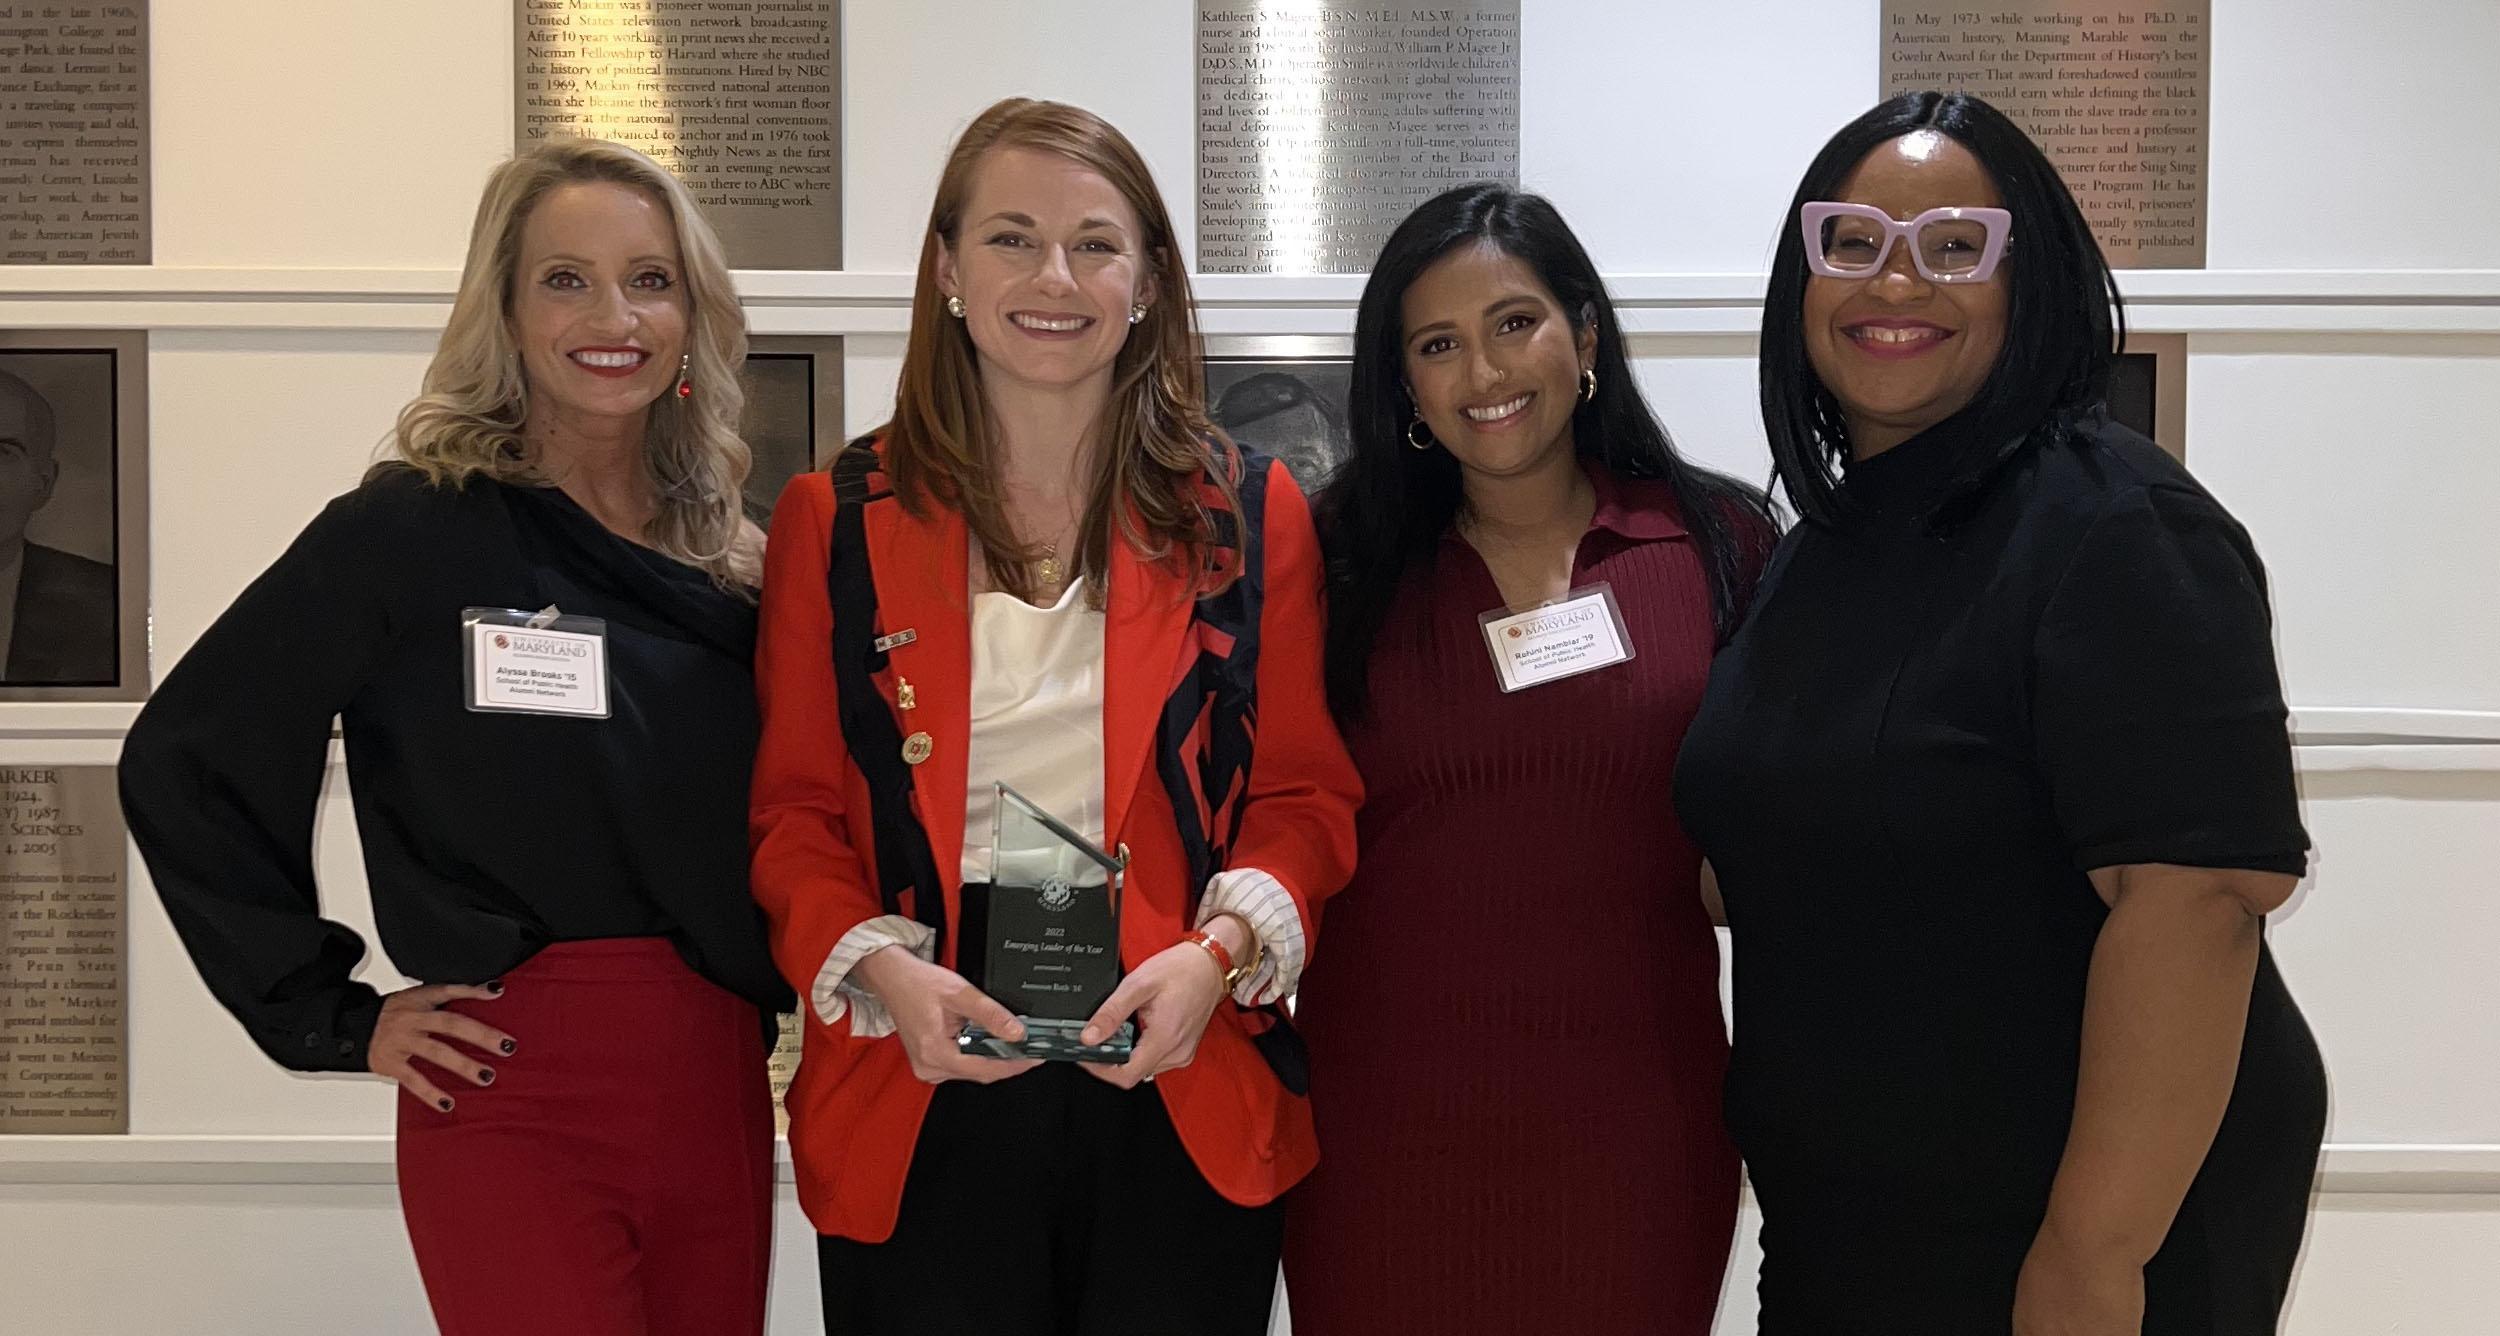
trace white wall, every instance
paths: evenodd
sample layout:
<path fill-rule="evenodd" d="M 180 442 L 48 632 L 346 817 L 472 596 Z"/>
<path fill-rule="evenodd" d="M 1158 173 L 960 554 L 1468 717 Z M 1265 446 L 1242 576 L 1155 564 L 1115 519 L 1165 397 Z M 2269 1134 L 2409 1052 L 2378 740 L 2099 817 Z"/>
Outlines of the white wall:
<path fill-rule="evenodd" d="M 2500 857 L 2500 547 L 2488 499 L 2500 493 L 2500 276 L 2488 236 L 2500 189 L 2473 129 L 2500 122 L 2500 9 L 2483 0 L 2215 0 L 2210 270 L 2128 276 L 2140 328 L 2189 334 L 2189 460 L 2253 531 L 2271 567 L 2318 867 L 2274 935 L 2334 1072 L 2333 1151 L 2288 1330 L 2300 1336 L 2490 1330 L 2500 1319 L 2500 962 L 2491 870 Z M 155 0 L 156 267 L 104 271 L 0 270 L 0 326 L 151 329 L 153 637 L 160 672 L 327 497 L 351 485 L 426 362 L 483 173 L 510 143 L 510 0 L 310 7 L 278 0 Z M 132 902 L 132 1130 L 128 1139 L 0 1139 L 0 1272 L 12 1328 L 66 1332 L 425 1331 L 387 1180 L 390 1091 L 372 1082 L 288 1077 L 264 1062 L 200 987 L 142 879 Z M 1523 173 L 1572 217 L 1623 299 L 1641 376 L 1688 451 L 1757 479 L 1765 472 L 1751 364 L 1760 270 L 1793 180 L 1822 138 L 1874 95 L 1873 0 L 1749 0 L 1718 5 L 1529 1 L 1525 34 Z M 1179 0 L 847 0 L 845 19 L 845 273 L 744 276 L 758 332 L 846 335 L 849 427 L 872 426 L 889 404 L 912 263 L 940 155 L 969 115 L 1009 92 L 1062 96 L 1109 114 L 1147 153 L 1185 235 L 1193 230 L 1191 8 Z M 1199 283 L 1208 328 L 1223 337 L 1345 336 L 1359 280 L 1222 276 Z M 0 762 L 110 762 L 130 706 L 0 704 Z M 344 794 L 332 793 L 321 837 L 333 913 L 367 921 Z M 812 1257 L 787 1205 L 777 1330 L 812 1331 Z M 1721 1328 L 1750 1331 L 1748 1239 Z"/>

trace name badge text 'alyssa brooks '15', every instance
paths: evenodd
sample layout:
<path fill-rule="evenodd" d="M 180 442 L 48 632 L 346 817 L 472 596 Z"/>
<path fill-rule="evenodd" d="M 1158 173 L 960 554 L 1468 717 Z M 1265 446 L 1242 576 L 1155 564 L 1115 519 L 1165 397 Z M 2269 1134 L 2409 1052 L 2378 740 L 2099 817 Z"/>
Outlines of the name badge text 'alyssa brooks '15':
<path fill-rule="evenodd" d="M 606 622 L 600 618 L 566 616 L 553 606 L 536 613 L 510 609 L 471 607 L 462 610 L 465 704 L 469 711 L 602 718 L 610 717 Z"/>
<path fill-rule="evenodd" d="M 1479 621 L 1503 691 L 1513 692 L 1625 662 L 1634 657 L 1634 649 L 1609 584 L 1602 582 L 1574 589 L 1559 599 L 1523 610 L 1499 609 L 1481 614 Z"/>

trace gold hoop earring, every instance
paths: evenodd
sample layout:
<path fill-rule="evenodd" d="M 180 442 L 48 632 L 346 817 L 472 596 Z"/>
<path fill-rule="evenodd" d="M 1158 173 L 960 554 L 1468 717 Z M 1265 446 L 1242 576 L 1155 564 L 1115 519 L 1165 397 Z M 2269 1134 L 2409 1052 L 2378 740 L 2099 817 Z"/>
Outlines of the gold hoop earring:
<path fill-rule="evenodd" d="M 951 316 L 962 320 L 966 315 L 966 305 L 960 294 L 947 297 L 945 304 L 946 309 Z"/>
<path fill-rule="evenodd" d="M 1406 439 L 1411 448 L 1420 451 L 1429 450 L 1436 443 L 1428 426 L 1418 413 L 1407 428 Z"/>
<path fill-rule="evenodd" d="M 1593 402 L 1596 392 L 1597 381 L 1593 368 L 1585 368 L 1582 372 L 1579 399 L 1584 403 Z"/>

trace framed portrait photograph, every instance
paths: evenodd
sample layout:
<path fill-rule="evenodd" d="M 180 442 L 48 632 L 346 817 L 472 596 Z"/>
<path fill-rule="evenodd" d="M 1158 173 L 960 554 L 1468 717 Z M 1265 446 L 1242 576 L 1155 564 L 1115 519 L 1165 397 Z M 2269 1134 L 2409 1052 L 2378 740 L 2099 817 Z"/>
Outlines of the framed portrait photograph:
<path fill-rule="evenodd" d="M 757 336 L 751 339 L 741 382 L 746 395 L 740 431 L 753 453 L 753 467 L 743 491 L 746 514 L 760 527 L 769 527 L 773 507 L 791 478 L 829 464 L 844 443 L 842 339 L 830 336 Z"/>
<path fill-rule="evenodd" d="M 2178 334 L 2130 334 L 2112 374 L 2106 399 L 2113 419 L 2155 441 L 2176 458 L 2185 461 L 2184 445 L 2187 336 Z"/>
<path fill-rule="evenodd" d="M 1313 337 L 1279 336 L 1211 341 L 1205 367 L 1210 418 L 1240 446 L 1282 461 L 1306 495 L 1313 494 L 1351 451 L 1347 410 L 1351 363 L 1340 340 Z"/>
<path fill-rule="evenodd" d="M 148 690 L 145 438 L 145 335 L 141 332 L 0 330 L 0 700 L 134 700 Z"/>

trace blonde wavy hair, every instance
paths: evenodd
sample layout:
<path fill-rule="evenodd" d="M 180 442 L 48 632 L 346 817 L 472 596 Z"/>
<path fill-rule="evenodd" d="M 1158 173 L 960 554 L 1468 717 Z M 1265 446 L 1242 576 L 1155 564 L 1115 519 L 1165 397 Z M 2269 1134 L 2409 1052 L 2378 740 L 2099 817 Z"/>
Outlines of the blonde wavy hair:
<path fill-rule="evenodd" d="M 707 572 L 725 589 L 744 590 L 756 583 L 760 569 L 760 536 L 744 516 L 741 491 L 752 466 L 751 452 L 739 435 L 747 338 L 744 316 L 719 241 L 690 194 L 672 174 L 639 152 L 609 141 L 567 138 L 535 145 L 495 169 L 478 208 L 453 308 L 418 396 L 401 411 L 377 470 L 404 463 L 437 484 L 461 485 L 477 476 L 530 487 L 549 483 L 523 446 L 530 394 L 508 323 L 523 231 L 535 207 L 554 189 L 574 183 L 609 183 L 640 191 L 662 204 L 672 220 L 689 304 L 688 376 L 696 392 L 688 399 L 665 393 L 649 409 L 643 457 L 659 506 L 643 537 L 652 548 Z"/>

